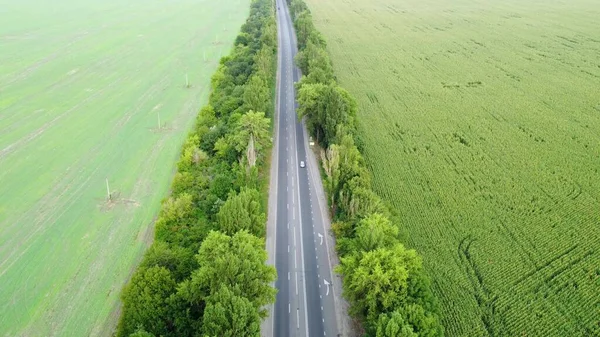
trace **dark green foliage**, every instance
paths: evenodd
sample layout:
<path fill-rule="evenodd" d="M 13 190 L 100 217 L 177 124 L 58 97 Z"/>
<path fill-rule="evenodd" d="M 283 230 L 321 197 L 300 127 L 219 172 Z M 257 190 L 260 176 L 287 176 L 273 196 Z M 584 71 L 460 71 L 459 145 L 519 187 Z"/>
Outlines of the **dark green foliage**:
<path fill-rule="evenodd" d="M 206 132 L 199 145 L 200 149 L 210 155 L 214 155 L 215 144 L 219 138 L 223 137 L 227 131 L 225 127 L 220 124 L 216 124 L 218 125 L 214 126 Z"/>
<path fill-rule="evenodd" d="M 375 331 L 375 337 L 418 337 L 419 335 L 415 333 L 412 327 L 399 312 L 395 311 L 389 314 L 380 314 Z"/>
<path fill-rule="evenodd" d="M 265 317 L 264 306 L 274 301 L 275 290 L 269 285 L 275 278 L 275 268 L 265 265 L 267 256 L 264 247 L 265 205 L 261 205 L 266 182 L 260 173 L 263 168 L 260 159 L 253 168 L 247 165 L 246 154 L 247 136 L 256 141 L 257 157 L 264 157 L 270 143 L 269 126 L 271 121 L 262 113 L 247 113 L 250 107 L 270 112 L 273 107 L 270 94 L 275 74 L 276 33 L 272 4 L 270 0 L 252 0 L 250 15 L 237 39 L 230 55 L 222 59 L 218 69 L 211 79 L 212 90 L 208 105 L 200 110 L 195 126 L 183 146 L 172 185 L 172 195 L 163 201 L 161 210 L 155 224 L 155 240 L 122 295 L 124 305 L 117 336 L 259 336 L 261 318 Z M 231 236 L 214 231 L 220 228 Z"/>
<path fill-rule="evenodd" d="M 254 75 L 249 81 L 245 88 L 243 96 L 244 103 L 247 110 L 252 110 L 260 112 L 265 112 L 267 109 L 271 99 L 270 94 L 270 89 L 267 85 L 266 81 L 259 75 Z"/>
<path fill-rule="evenodd" d="M 215 293 L 207 298 L 207 304 L 204 315 L 203 326 L 204 335 L 210 336 L 237 337 L 254 336 L 260 336 L 260 326 L 261 318 L 253 305 L 247 298 L 238 296 L 226 286 L 221 285 L 221 288 Z"/>
<path fill-rule="evenodd" d="M 380 214 L 375 213 L 360 221 L 355 231 L 355 236 L 354 240 L 355 244 L 355 250 L 367 252 L 381 248 L 388 248 L 392 246 L 396 243 L 399 230 L 385 217 Z"/>
<path fill-rule="evenodd" d="M 131 337 L 154 337 L 154 335 L 148 332 L 143 329 L 138 329 L 137 331 L 129 335 Z"/>
<path fill-rule="evenodd" d="M 171 274 L 168 270 L 162 267 L 152 267 L 147 269 L 142 268 L 137 271 L 123 293 L 122 298 L 124 303 L 123 310 L 123 316 L 119 330 L 119 335 L 126 336 L 133 332 L 139 327 L 156 335 L 168 335 L 172 324 L 169 302 L 169 298 L 176 288 L 176 283 Z"/>
<path fill-rule="evenodd" d="M 334 143 L 338 134 L 338 129 L 341 124 L 347 129 L 354 130 L 357 106 L 355 101 L 346 90 L 338 86 L 333 81 L 328 84 L 317 83 L 311 84 L 305 82 L 299 87 L 298 98 L 299 107 L 298 111 L 299 118 L 306 117 L 307 125 L 320 143 L 327 145 Z"/>
<path fill-rule="evenodd" d="M 169 248 L 168 244 L 162 241 L 156 241 L 149 249 L 146 253 L 142 262 L 139 268 L 162 267 L 169 270 L 174 279 L 179 282 L 187 277 L 199 266 L 194 256 L 196 251 L 175 245 Z"/>
<path fill-rule="evenodd" d="M 184 193 L 176 197 L 170 197 L 164 202 L 160 213 L 155 225 L 156 229 L 156 238 L 170 244 L 186 247 L 193 246 L 195 242 L 201 241 L 204 236 L 198 212 L 193 203 L 192 195 Z"/>
<path fill-rule="evenodd" d="M 222 167 L 224 170 L 213 179 L 210 186 L 209 193 L 213 194 L 222 200 L 226 200 L 228 195 L 233 188 L 233 184 L 234 178 L 232 174 L 224 167 Z"/>
<path fill-rule="evenodd" d="M 197 303 L 214 294 L 224 286 L 231 290 L 237 296 L 248 298 L 255 307 L 263 315 L 263 306 L 274 301 L 275 291 L 269 284 L 274 281 L 276 274 L 274 267 L 265 265 L 267 254 L 263 247 L 264 243 L 261 239 L 243 231 L 237 233 L 231 237 L 219 232 L 211 232 L 202 245 L 197 257 L 200 268 L 194 272 L 189 282 L 184 285 L 185 291 L 183 297 L 191 303 Z"/>
<path fill-rule="evenodd" d="M 338 270 L 344 277 L 344 294 L 350 300 L 352 313 L 362 320 L 369 335 L 381 337 L 394 336 L 443 336 L 443 329 L 440 323 L 437 303 L 430 289 L 430 283 L 421 267 L 421 259 L 414 250 L 407 250 L 399 241 L 399 227 L 390 220 L 391 213 L 371 188 L 370 176 L 358 147 L 355 143 L 357 104 L 348 92 L 337 85 L 330 59 L 325 49 L 326 44 L 320 33 L 315 29 L 310 12 L 303 0 L 289 0 L 300 51 L 295 60 L 304 75 L 298 85 L 298 116 L 305 119 L 308 129 L 324 149 L 321 156 L 324 175 L 324 182 L 332 215 L 337 222 L 332 226 L 337 239 L 337 248 L 341 258 L 341 264 Z"/>
<path fill-rule="evenodd" d="M 264 236 L 265 229 L 264 226 L 266 219 L 266 214 L 261 210 L 260 199 L 261 197 L 258 191 L 254 189 L 245 189 L 238 194 L 230 196 L 223 206 L 221 207 L 217 217 L 219 224 L 219 229 L 230 236 L 239 231 L 244 230 L 259 237 Z"/>

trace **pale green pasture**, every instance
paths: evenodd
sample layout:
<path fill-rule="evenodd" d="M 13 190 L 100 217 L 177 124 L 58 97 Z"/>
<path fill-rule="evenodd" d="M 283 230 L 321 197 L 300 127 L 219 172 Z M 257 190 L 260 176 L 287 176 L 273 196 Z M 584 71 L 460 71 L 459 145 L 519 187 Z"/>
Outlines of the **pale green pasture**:
<path fill-rule="evenodd" d="M 120 290 L 145 248 L 160 201 L 166 195 L 180 146 L 200 107 L 205 103 L 210 87 L 210 78 L 221 56 L 227 53 L 248 12 L 248 0 L 118 1 L 114 0 L 14 1 L 0 0 L 0 335 L 47 336 L 107 335 L 114 323 Z M 106 177 L 116 199 L 111 205 L 106 203 Z M 158 113 L 164 126 L 157 131 Z M 186 73 L 192 87 L 184 88 Z"/>

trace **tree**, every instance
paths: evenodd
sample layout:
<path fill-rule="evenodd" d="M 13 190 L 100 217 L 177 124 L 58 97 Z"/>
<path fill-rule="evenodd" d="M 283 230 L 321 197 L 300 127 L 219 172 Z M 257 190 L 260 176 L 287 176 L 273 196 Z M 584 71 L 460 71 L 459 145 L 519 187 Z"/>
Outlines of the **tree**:
<path fill-rule="evenodd" d="M 291 14 L 296 16 L 300 13 L 304 11 L 308 11 L 308 8 L 305 2 L 301 0 L 294 0 L 290 1 L 290 6 L 289 6 Z"/>
<path fill-rule="evenodd" d="M 354 240 L 356 249 L 368 252 L 380 248 L 387 248 L 392 246 L 398 242 L 398 228 L 391 223 L 388 218 L 376 213 L 360 221 L 355 231 L 355 236 Z"/>
<path fill-rule="evenodd" d="M 270 18 L 263 28 L 261 39 L 261 43 L 266 46 L 270 47 L 271 53 L 272 55 L 276 51 L 277 39 L 277 35 L 276 22 L 274 18 Z"/>
<path fill-rule="evenodd" d="M 237 151 L 240 152 L 247 150 L 253 147 L 252 151 L 247 151 L 247 159 L 250 167 L 255 166 L 251 158 L 262 158 L 262 149 L 270 143 L 270 134 L 269 129 L 270 123 L 270 119 L 265 117 L 264 112 L 255 112 L 251 110 L 240 118 L 236 126 L 236 128 L 232 137 Z"/>
<path fill-rule="evenodd" d="M 245 86 L 243 97 L 244 102 L 246 109 L 250 110 L 259 111 L 267 111 L 271 96 L 270 95 L 270 89 L 267 82 L 259 75 L 255 75 L 250 78 L 250 80 Z M 272 63 L 267 65 L 271 67 Z M 263 62 L 267 62 L 270 60 L 262 61 Z M 266 66 L 262 64 L 258 66 Z"/>
<path fill-rule="evenodd" d="M 305 49 L 299 52 L 296 57 L 295 60 L 304 75 L 309 77 L 302 79 L 307 83 L 318 83 L 329 84 L 334 78 L 333 68 L 329 57 L 324 48 L 316 44 L 311 40 L 309 40 Z"/>
<path fill-rule="evenodd" d="M 327 85 L 323 96 L 324 106 L 325 110 L 323 114 L 324 119 L 321 122 L 324 133 L 324 139 L 327 145 L 328 143 L 335 139 L 339 125 L 346 125 L 354 129 L 354 119 L 356 115 L 357 105 L 353 97 L 344 89 L 334 84 Z"/>
<path fill-rule="evenodd" d="M 163 267 L 151 267 L 147 269 L 139 269 L 134 275 L 128 286 L 125 289 L 122 296 L 123 304 L 123 317 L 120 323 L 118 336 L 126 336 L 134 332 L 137 328 L 141 327 L 147 331 L 157 335 L 167 335 L 170 333 L 171 321 L 171 313 L 169 310 L 169 297 L 176 291 L 176 283 L 168 270 Z"/>
<path fill-rule="evenodd" d="M 194 183 L 195 177 L 189 172 L 176 172 L 171 185 L 172 195 L 176 197 L 185 192 L 190 193 L 190 194 L 194 192 Z"/>
<path fill-rule="evenodd" d="M 378 337 L 419 337 L 419 334 L 414 332 L 412 327 L 407 323 L 402 315 L 399 312 L 395 311 L 389 314 L 382 314 L 380 315 L 375 328 L 376 333 L 375 336 Z"/>
<path fill-rule="evenodd" d="M 181 172 L 189 171 L 193 168 L 191 167 L 201 161 L 199 160 L 207 158 L 205 153 L 202 158 L 198 157 L 198 152 L 202 152 L 199 148 L 200 141 L 198 135 L 192 135 L 187 138 L 182 150 L 182 154 L 178 163 L 178 171 Z"/>
<path fill-rule="evenodd" d="M 129 337 L 155 337 L 154 335 L 146 331 L 142 328 L 137 330 L 135 330 L 137 331 L 129 335 Z"/>
<path fill-rule="evenodd" d="M 170 197 L 165 201 L 163 203 L 156 225 L 156 237 L 168 242 L 171 242 L 168 235 L 182 226 L 188 226 L 194 222 L 194 213 L 193 200 L 191 195 L 187 193 L 183 193 L 176 197 Z"/>
<path fill-rule="evenodd" d="M 255 57 L 255 65 L 257 69 L 257 75 L 264 80 L 266 87 L 269 88 L 268 84 L 272 81 L 274 68 L 273 65 L 274 57 L 272 48 L 266 45 L 258 51 Z M 255 110 L 260 111 L 266 111 L 259 108 L 254 108 Z"/>
<path fill-rule="evenodd" d="M 363 187 L 358 183 L 359 177 L 353 177 L 350 181 L 345 183 L 340 193 L 340 199 L 339 204 L 349 218 L 351 220 L 363 218 L 371 214 L 376 213 L 387 214 L 388 212 L 379 196 L 369 188 Z"/>
<path fill-rule="evenodd" d="M 310 34 L 315 30 L 311 14 L 307 11 L 303 11 L 296 15 L 294 22 L 298 43 L 298 47 L 301 51 L 305 48 Z"/>
<path fill-rule="evenodd" d="M 321 151 L 322 164 L 326 175 L 325 182 L 325 187 L 328 195 L 330 199 L 330 208 L 333 218 L 336 214 L 337 197 L 339 188 L 340 178 L 340 162 L 339 147 L 333 143 L 326 151 Z"/>
<path fill-rule="evenodd" d="M 444 330 L 439 321 L 437 314 L 425 310 L 421 305 L 413 303 L 408 303 L 397 309 L 396 313 L 403 317 L 405 322 L 410 325 L 416 334 L 423 337 L 444 337 Z"/>
<path fill-rule="evenodd" d="M 252 303 L 245 297 L 236 296 L 234 292 L 223 284 L 218 291 L 207 298 L 206 303 L 203 320 L 203 331 L 206 336 L 239 337 L 247 337 L 260 336 L 260 328 L 261 318 Z"/>
<path fill-rule="evenodd" d="M 217 119 L 216 117 L 214 108 L 210 105 L 205 105 L 200 111 L 197 118 L 197 124 L 199 125 L 203 125 L 209 127 L 209 128 L 217 124 Z"/>
<path fill-rule="evenodd" d="M 235 173 L 236 177 L 235 185 L 240 189 L 245 187 L 250 188 L 259 189 L 261 185 L 260 184 L 260 180 L 258 167 L 255 166 L 250 168 L 246 166 L 244 160 L 239 160 L 237 165 L 233 166 L 232 169 Z"/>
<path fill-rule="evenodd" d="M 339 144 L 340 162 L 340 179 L 344 184 L 356 176 L 360 176 L 367 180 L 365 186 L 370 186 L 370 181 L 369 174 L 365 167 L 363 157 L 354 143 L 353 137 L 347 133 L 341 136 L 338 131 L 336 138 L 341 137 Z"/>
<path fill-rule="evenodd" d="M 184 247 L 197 249 L 199 244 L 207 233 L 207 228 L 202 219 L 198 217 L 198 210 L 194 207 L 194 203 L 191 195 L 187 193 L 183 193 L 178 196 L 168 198 L 163 204 L 155 226 L 156 229 L 155 238 L 166 242 L 173 245 L 178 245 Z"/>
<path fill-rule="evenodd" d="M 265 227 L 266 217 L 260 206 L 260 195 L 258 191 L 254 189 L 245 189 L 237 195 L 231 195 L 223 205 L 217 215 L 221 231 L 228 235 L 232 235 L 241 230 L 246 230 L 252 234 L 260 237 L 264 235 Z"/>
<path fill-rule="evenodd" d="M 162 267 L 169 270 L 174 279 L 179 282 L 186 278 L 198 267 L 197 262 L 194 256 L 195 252 L 191 250 L 175 245 L 171 247 L 165 242 L 157 240 L 152 245 L 145 254 L 139 268 L 146 269 L 153 267 Z"/>
<path fill-rule="evenodd" d="M 266 313 L 263 308 L 267 304 L 274 302 L 276 290 L 269 285 L 275 280 L 276 272 L 274 267 L 266 265 L 267 255 L 262 240 L 244 231 L 236 233 L 232 236 L 212 231 L 201 245 L 197 258 L 200 268 L 193 273 L 190 281 L 180 288 L 183 297 L 191 303 L 197 303 L 214 294 L 223 286 L 228 287 L 236 296 L 248 298 L 259 312 L 261 317 L 265 317 Z"/>
<path fill-rule="evenodd" d="M 228 142 L 225 137 L 221 137 L 215 142 L 214 146 L 214 150 L 216 155 L 222 158 L 226 156 L 230 146 Z"/>
<path fill-rule="evenodd" d="M 303 84 L 298 91 L 298 104 L 299 102 L 298 114 L 300 118 L 307 117 L 307 122 L 308 126 L 315 134 L 317 141 L 323 140 L 325 147 L 335 140 L 338 133 L 339 125 L 345 125 L 353 129 L 357 106 L 355 101 L 347 91 L 338 86 L 333 83 L 327 85 L 317 83 L 313 84 Z"/>
<path fill-rule="evenodd" d="M 407 299 L 409 276 L 412 272 L 421 268 L 421 260 L 414 250 L 407 250 L 399 243 L 390 248 L 381 248 L 363 253 L 356 253 L 341 259 L 341 264 L 338 268 L 338 272 L 344 276 L 344 294 L 352 303 L 351 310 L 356 314 L 366 317 L 368 321 L 374 322 L 381 313 L 403 305 Z"/>
<path fill-rule="evenodd" d="M 299 120 L 305 118 L 306 124 L 309 131 L 316 136 L 317 141 L 319 141 L 322 134 L 322 127 L 321 123 L 324 111 L 322 96 L 326 86 L 320 83 L 310 84 L 301 84 L 298 88 L 297 100 L 298 102 L 298 107 L 297 111 Z"/>

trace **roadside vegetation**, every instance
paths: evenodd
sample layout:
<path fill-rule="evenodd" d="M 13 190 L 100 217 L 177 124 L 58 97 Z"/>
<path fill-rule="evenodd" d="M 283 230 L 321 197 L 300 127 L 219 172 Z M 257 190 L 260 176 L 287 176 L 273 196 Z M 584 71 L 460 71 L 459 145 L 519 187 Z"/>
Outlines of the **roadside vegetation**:
<path fill-rule="evenodd" d="M 259 336 L 261 320 L 267 313 L 264 307 L 275 300 L 275 289 L 270 286 L 276 276 L 275 268 L 266 265 L 267 255 L 264 247 L 265 223 L 265 184 L 269 181 L 264 169 L 270 145 L 271 118 L 273 113 L 272 90 L 274 84 L 276 41 L 277 35 L 272 2 L 268 0 L 252 0 L 249 18 L 241 29 L 230 55 L 222 59 L 219 68 L 212 78 L 212 89 L 208 105 L 201 109 L 195 126 L 183 146 L 173 182 L 171 195 L 163 201 L 162 208 L 155 226 L 155 242 L 146 253 L 142 262 L 123 292 L 123 312 L 116 336 Z"/>
<path fill-rule="evenodd" d="M 432 282 L 432 288 L 440 304 L 442 322 L 447 336 L 600 336 L 600 36 L 600 1 L 581 0 L 559 1 L 509 0 L 402 0 L 305 0 L 312 12 L 313 22 L 326 39 L 338 82 L 356 98 L 359 140 L 354 136 L 372 177 L 373 190 L 400 216 L 403 242 L 423 255 L 423 265 Z"/>
<path fill-rule="evenodd" d="M 326 43 L 322 35 L 315 29 L 310 11 L 302 0 L 290 0 L 289 5 L 296 32 L 299 50 L 296 61 L 303 74 L 298 85 L 298 117 L 305 119 L 308 129 L 322 149 L 321 160 L 325 186 L 329 205 L 341 263 L 337 270 L 343 277 L 344 296 L 351 302 L 351 314 L 361 321 L 367 335 L 381 337 L 412 336 L 444 336 L 444 330 L 440 323 L 438 304 L 430 289 L 430 282 L 423 269 L 421 257 L 413 249 L 408 249 L 401 243 L 399 233 L 400 222 L 372 190 L 370 173 L 357 146 L 357 105 L 354 98 L 336 82 L 331 61 L 325 49 Z"/>

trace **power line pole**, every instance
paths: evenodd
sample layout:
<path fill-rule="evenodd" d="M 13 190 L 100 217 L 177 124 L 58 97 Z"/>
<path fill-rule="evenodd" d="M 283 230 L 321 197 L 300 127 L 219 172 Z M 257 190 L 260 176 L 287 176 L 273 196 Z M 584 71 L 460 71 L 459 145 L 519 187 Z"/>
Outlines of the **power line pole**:
<path fill-rule="evenodd" d="M 112 199 L 109 187 L 108 178 L 106 178 L 106 182 L 107 194 L 108 201 L 111 201 Z"/>

